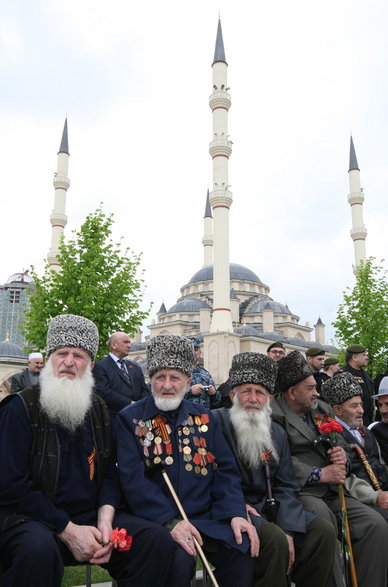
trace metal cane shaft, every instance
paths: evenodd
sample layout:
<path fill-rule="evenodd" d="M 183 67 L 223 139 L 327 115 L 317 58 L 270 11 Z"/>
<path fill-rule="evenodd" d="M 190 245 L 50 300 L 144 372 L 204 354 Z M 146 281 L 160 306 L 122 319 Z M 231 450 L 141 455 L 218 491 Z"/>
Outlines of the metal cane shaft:
<path fill-rule="evenodd" d="M 193 539 L 196 550 L 201 559 L 204 566 L 214 587 L 219 587 L 219 586 L 212 570 L 208 562 L 201 546 L 193 535 Z M 189 521 L 181 503 L 169 478 L 166 471 L 162 471 L 163 477 L 169 489 L 179 511 L 182 517 L 185 521 Z"/>

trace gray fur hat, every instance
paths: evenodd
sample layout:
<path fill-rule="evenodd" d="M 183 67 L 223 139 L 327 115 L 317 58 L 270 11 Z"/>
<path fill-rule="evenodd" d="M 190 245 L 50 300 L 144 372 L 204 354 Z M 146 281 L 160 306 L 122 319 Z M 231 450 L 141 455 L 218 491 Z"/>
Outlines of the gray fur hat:
<path fill-rule="evenodd" d="M 274 392 L 277 369 L 277 363 L 267 356 L 256 352 L 245 352 L 234 356 L 232 362 L 230 378 L 232 389 L 237 386 L 246 383 L 261 385 L 267 389 L 270 393 Z"/>
<path fill-rule="evenodd" d="M 349 372 L 342 372 L 336 374 L 331 378 L 324 382 L 321 387 L 321 393 L 324 400 L 330 405 L 340 405 L 347 400 L 355 396 L 362 396 L 363 394 L 362 388 Z"/>
<path fill-rule="evenodd" d="M 293 351 L 279 361 L 277 362 L 278 370 L 276 382 L 276 390 L 280 392 L 286 392 L 291 387 L 302 381 L 314 373 L 307 363 L 303 355 L 298 351 Z"/>
<path fill-rule="evenodd" d="M 63 314 L 53 318 L 49 325 L 48 329 L 46 347 L 47 356 L 59 348 L 68 347 L 80 348 L 88 352 L 94 361 L 98 348 L 99 342 L 99 334 L 96 325 L 90 320 L 81 316 L 70 314 Z"/>
<path fill-rule="evenodd" d="M 193 342 L 186 337 L 168 334 L 163 335 L 159 335 L 151 339 L 147 347 L 147 364 L 149 377 L 151 377 L 158 371 L 165 369 L 175 369 L 184 373 L 190 377 L 194 366 L 194 355 Z"/>

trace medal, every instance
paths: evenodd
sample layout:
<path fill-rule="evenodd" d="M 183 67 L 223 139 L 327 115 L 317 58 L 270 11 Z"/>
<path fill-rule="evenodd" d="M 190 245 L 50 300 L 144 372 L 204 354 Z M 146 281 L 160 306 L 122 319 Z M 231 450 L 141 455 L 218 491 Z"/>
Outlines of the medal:
<path fill-rule="evenodd" d="M 206 476 L 208 473 L 207 469 L 205 468 L 207 467 L 202 467 L 201 470 L 201 474 L 204 476 Z"/>
<path fill-rule="evenodd" d="M 161 462 L 161 458 L 158 456 L 157 455 L 154 459 L 154 464 L 159 464 Z"/>
<path fill-rule="evenodd" d="M 205 424 L 201 426 L 200 429 L 201 432 L 207 432 L 208 430 L 208 426 Z"/>
<path fill-rule="evenodd" d="M 183 453 L 186 454 L 186 455 L 191 453 L 191 448 L 189 446 L 185 446 L 183 449 Z"/>
<path fill-rule="evenodd" d="M 174 461 L 173 458 L 174 457 L 168 456 L 165 460 L 165 464 L 170 465 L 172 465 Z"/>
<path fill-rule="evenodd" d="M 187 463 L 185 466 L 185 469 L 188 471 L 192 471 L 193 467 L 191 463 Z"/>

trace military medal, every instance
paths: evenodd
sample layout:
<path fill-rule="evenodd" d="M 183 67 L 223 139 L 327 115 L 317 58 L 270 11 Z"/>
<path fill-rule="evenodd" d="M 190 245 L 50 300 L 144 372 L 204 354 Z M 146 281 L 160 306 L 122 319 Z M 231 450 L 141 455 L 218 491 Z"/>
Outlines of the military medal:
<path fill-rule="evenodd" d="M 168 466 L 169 465 L 173 464 L 174 461 L 172 456 L 167 456 L 165 460 L 165 462 Z"/>

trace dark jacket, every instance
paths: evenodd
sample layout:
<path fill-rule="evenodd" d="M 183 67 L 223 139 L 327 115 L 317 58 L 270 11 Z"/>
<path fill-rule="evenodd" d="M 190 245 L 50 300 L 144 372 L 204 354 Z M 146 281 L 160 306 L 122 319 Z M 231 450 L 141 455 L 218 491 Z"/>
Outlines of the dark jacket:
<path fill-rule="evenodd" d="M 118 414 L 116 434 L 118 468 L 123 495 L 132 512 L 141 512 L 141 516 L 160 524 L 167 524 L 180 516 L 157 463 L 161 459 L 166 461 L 165 469 L 190 521 L 203 534 L 244 552 L 248 551 L 249 543 L 244 533 L 242 545 L 237 545 L 230 527 L 230 519 L 234 517 L 246 517 L 246 507 L 240 485 L 240 476 L 233 455 L 211 412 L 199 404 L 184 400 L 175 412 L 161 412 L 167 420 L 167 436 L 161 441 L 163 435 L 159 430 L 156 417 L 161 414 L 155 404 L 154 397 L 150 396 L 125 408 Z"/>
<path fill-rule="evenodd" d="M 375 412 L 374 401 L 371 396 L 375 393 L 374 387 L 374 383 L 366 370 L 362 369 L 355 369 L 349 365 L 346 365 L 340 369 L 339 372 L 348 372 L 352 375 L 362 388 L 363 394 L 362 398 L 363 400 L 363 407 L 364 411 L 363 420 L 364 426 L 368 426 L 373 422 L 374 418 L 374 410 Z"/>
<path fill-rule="evenodd" d="M 361 447 L 380 485 L 381 489 L 388 490 L 388 475 L 385 466 L 380 463 L 377 443 L 372 431 L 364 427 L 363 426 L 361 433 L 363 435 L 364 445 L 360 444 L 348 429 L 343 428 L 342 436 L 349 445 L 357 445 Z M 371 481 L 356 451 L 353 448 L 353 456 L 350 467 L 350 472 L 355 474 L 359 478 L 363 479 L 373 486 Z"/>
<path fill-rule="evenodd" d="M 276 523 L 287 534 L 292 535 L 296 532 L 306 533 L 308 525 L 316 516 L 306 511 L 297 496 L 299 489 L 292 463 L 286 433 L 278 424 L 272 423 L 271 428 L 271 435 L 279 457 L 278 462 L 271 456 L 269 464 L 272 492 L 279 505 L 276 519 Z M 240 472 L 245 501 L 256 509 L 262 517 L 266 518 L 265 509 L 266 500 L 268 496 L 264 467 L 262 463 L 254 469 L 250 469 L 246 464 L 242 462 L 238 454 L 237 440 L 234 428 L 230 418 L 230 410 L 223 408 L 212 412 L 220 425 L 227 441 L 234 454 Z"/>
<path fill-rule="evenodd" d="M 11 391 L 12 393 L 16 393 L 30 387 L 32 383 L 29 374 L 28 368 L 20 372 L 16 373 L 10 377 Z"/>
<path fill-rule="evenodd" d="M 381 453 L 382 458 L 388 467 L 388 425 L 384 422 L 380 422 L 371 427 L 371 431 L 374 435 L 380 447 Z"/>
<path fill-rule="evenodd" d="M 125 361 L 128 372 L 128 378 L 122 371 L 113 359 L 109 355 L 95 364 L 92 372 L 95 380 L 95 391 L 99 396 L 103 398 L 111 412 L 115 413 L 133 402 L 138 400 L 150 393 L 149 389 L 145 382 L 144 376 L 140 366 L 136 363 L 128 360 Z"/>

